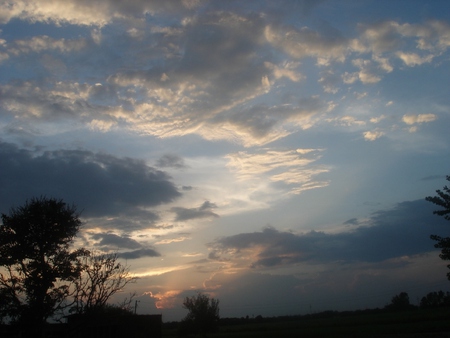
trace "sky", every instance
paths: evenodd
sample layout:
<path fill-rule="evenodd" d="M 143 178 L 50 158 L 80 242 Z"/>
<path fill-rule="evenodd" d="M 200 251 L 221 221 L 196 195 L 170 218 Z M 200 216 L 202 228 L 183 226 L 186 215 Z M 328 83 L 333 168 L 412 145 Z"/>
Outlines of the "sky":
<path fill-rule="evenodd" d="M 296 315 L 328 310 L 353 310 L 385 306 L 396 293 L 407 292 L 413 305 L 429 292 L 449 289 L 446 263 L 440 259 L 429 235 L 450 236 L 450 223 L 432 213 L 438 207 L 424 200 L 446 184 L 450 169 L 450 2 L 409 0 L 310 1 L 118 0 L 91 1 L 81 0 L 0 0 L 0 212 L 6 213 L 34 196 L 58 197 L 78 208 L 83 225 L 74 245 L 105 252 L 116 252 L 139 280 L 116 297 L 136 292 L 137 314 L 162 314 L 164 321 L 180 320 L 188 312 L 182 308 L 183 298 L 202 292 L 219 299 L 221 317 Z"/>

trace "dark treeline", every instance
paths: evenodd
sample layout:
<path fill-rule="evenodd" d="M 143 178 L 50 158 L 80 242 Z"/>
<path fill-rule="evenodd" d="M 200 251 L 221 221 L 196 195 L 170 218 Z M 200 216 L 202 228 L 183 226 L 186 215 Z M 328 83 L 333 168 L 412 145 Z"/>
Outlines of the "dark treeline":
<path fill-rule="evenodd" d="M 407 292 L 402 292 L 392 297 L 391 302 L 386 305 L 382 308 L 378 308 L 358 310 L 350 310 L 342 311 L 328 310 L 315 313 L 300 315 L 291 315 L 264 317 L 260 315 L 249 317 L 228 317 L 219 319 L 219 326 L 223 327 L 226 326 L 251 324 L 276 322 L 305 321 L 315 319 L 320 319 L 336 317 L 345 317 L 387 313 L 393 312 L 414 311 L 418 311 L 426 309 L 450 307 L 450 292 L 439 291 L 429 292 L 426 296 L 422 297 L 419 305 L 414 305 L 410 303 L 409 296 Z M 179 326 L 180 322 L 167 322 L 162 324 L 165 329 L 173 329 Z"/>

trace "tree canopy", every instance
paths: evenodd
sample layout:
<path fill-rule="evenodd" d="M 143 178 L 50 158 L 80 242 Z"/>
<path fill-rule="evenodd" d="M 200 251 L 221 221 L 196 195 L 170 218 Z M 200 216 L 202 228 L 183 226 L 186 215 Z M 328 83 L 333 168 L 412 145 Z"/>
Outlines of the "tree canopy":
<path fill-rule="evenodd" d="M 450 221 L 450 188 L 444 186 L 442 190 L 436 190 L 437 196 L 430 196 L 426 197 L 426 200 L 441 207 L 441 209 L 433 211 L 433 213 L 440 216 L 443 216 L 445 219 Z M 443 237 L 436 235 L 431 235 L 430 238 L 438 242 L 435 245 L 436 248 L 440 248 L 441 250 L 440 258 L 444 260 L 450 260 L 450 237 Z M 450 182 L 450 176 L 446 176 L 446 180 Z M 450 272 L 448 272 L 447 277 L 450 281 Z M 450 269 L 450 264 L 446 266 Z"/>
<path fill-rule="evenodd" d="M 112 253 L 106 254 L 95 252 L 89 252 L 89 255 L 84 256 L 81 260 L 82 268 L 82 272 L 74 282 L 74 307 L 71 309 L 76 313 L 89 313 L 93 314 L 112 309 L 107 303 L 114 294 L 124 289 L 127 284 L 133 283 L 138 279 L 130 274 L 128 266 L 118 262 L 118 257 L 117 253 Z M 128 299 L 128 303 L 131 302 L 133 295 Z"/>
<path fill-rule="evenodd" d="M 435 204 L 441 207 L 443 208 L 439 210 L 435 210 L 433 213 L 443 217 L 447 220 L 450 220 L 450 188 L 444 185 L 443 190 L 436 190 L 437 196 L 430 196 L 426 197 L 426 200 Z M 446 176 L 446 181 L 450 181 L 450 175 Z"/>
<path fill-rule="evenodd" d="M 391 302 L 390 304 L 385 306 L 385 309 L 389 310 L 400 311 L 408 310 L 409 309 L 414 308 L 414 306 L 410 304 L 410 301 L 408 293 L 404 292 L 402 292 L 392 297 Z"/>
<path fill-rule="evenodd" d="M 196 296 L 186 297 L 183 303 L 183 307 L 189 311 L 185 318 L 182 320 L 180 329 L 182 334 L 191 334 L 200 332 L 204 334 L 207 332 L 213 332 L 217 330 L 220 317 L 219 314 L 219 299 L 210 298 L 207 294 L 198 293 Z"/>
<path fill-rule="evenodd" d="M 70 284 L 80 273 L 79 257 L 86 253 L 83 249 L 71 251 L 69 248 L 81 225 L 80 219 L 75 207 L 68 205 L 60 199 L 41 197 L 29 200 L 22 206 L 10 209 L 9 214 L 1 214 L 2 223 L 0 227 L 0 288 L 1 303 L 0 312 L 2 318 L 7 317 L 14 322 L 25 323 L 29 326 L 40 326 L 48 318 L 63 307 L 63 303 L 70 292 Z"/>

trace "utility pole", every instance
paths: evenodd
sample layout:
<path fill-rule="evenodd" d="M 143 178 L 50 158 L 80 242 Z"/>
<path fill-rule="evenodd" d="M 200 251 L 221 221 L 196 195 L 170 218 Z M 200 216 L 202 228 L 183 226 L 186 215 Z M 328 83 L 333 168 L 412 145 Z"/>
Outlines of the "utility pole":
<path fill-rule="evenodd" d="M 137 311 L 138 302 L 141 302 L 137 300 L 135 300 L 135 307 L 134 312 L 136 315 Z"/>

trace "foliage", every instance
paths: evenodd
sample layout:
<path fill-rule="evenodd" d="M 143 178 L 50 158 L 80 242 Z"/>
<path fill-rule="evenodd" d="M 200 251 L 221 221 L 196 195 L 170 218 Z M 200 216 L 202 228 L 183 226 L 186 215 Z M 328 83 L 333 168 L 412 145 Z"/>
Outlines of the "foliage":
<path fill-rule="evenodd" d="M 12 322 L 25 323 L 30 327 L 39 327 L 52 315 L 64 307 L 64 301 L 70 294 L 70 282 L 80 275 L 80 267 L 77 263 L 79 257 L 86 253 L 83 249 L 70 251 L 69 247 L 82 224 L 74 206 L 69 206 L 61 200 L 51 198 L 41 197 L 29 200 L 22 206 L 11 209 L 8 215 L 2 214 L 2 223 L 0 227 L 0 296 L 2 300 L 0 307 L 1 318 L 8 317 Z"/>
<path fill-rule="evenodd" d="M 432 213 L 442 216 L 447 220 L 450 220 L 450 189 L 446 186 L 444 186 L 442 191 L 440 190 L 436 190 L 436 193 L 439 195 L 434 197 L 430 196 L 426 197 L 426 200 L 435 204 L 443 208 L 444 209 L 437 210 Z M 446 181 L 450 181 L 450 175 L 446 176 Z"/>
<path fill-rule="evenodd" d="M 182 321 L 180 327 L 180 333 L 181 335 L 211 332 L 217 331 L 220 317 L 219 314 L 219 300 L 217 299 L 211 298 L 207 295 L 199 293 L 196 296 L 186 297 L 183 303 L 183 307 L 189 311 L 185 318 Z"/>
<path fill-rule="evenodd" d="M 433 213 L 443 217 L 447 220 L 450 220 L 450 188 L 444 185 L 443 190 L 436 190 L 437 196 L 430 196 L 426 197 L 426 200 L 435 204 L 443 208 L 442 209 L 436 210 Z M 444 260 L 450 260 L 450 237 L 443 237 L 436 235 L 430 235 L 431 239 L 437 241 L 434 248 L 440 248 L 441 250 L 440 258 Z M 446 180 L 450 182 L 450 176 L 446 176 Z M 450 272 L 448 272 L 447 277 L 450 281 Z M 450 269 L 450 264 L 446 266 Z"/>
<path fill-rule="evenodd" d="M 420 303 L 420 307 L 423 308 L 431 308 L 444 307 L 450 306 L 450 292 L 447 292 L 440 291 L 436 292 L 431 292 L 429 293 L 421 299 Z"/>
<path fill-rule="evenodd" d="M 101 254 L 89 252 L 90 253 L 82 258 L 81 266 L 82 272 L 74 282 L 75 291 L 73 312 L 78 313 L 95 313 L 102 312 L 112 308 L 107 303 L 114 294 L 123 290 L 127 284 L 135 282 L 138 278 L 131 276 L 128 266 L 118 262 L 118 257 L 117 253 Z M 130 304 L 134 294 L 129 299 L 125 300 L 120 306 L 115 307 L 119 309 L 121 308 L 131 311 Z"/>
<path fill-rule="evenodd" d="M 401 292 L 400 294 L 396 295 L 391 299 L 391 303 L 385 307 L 385 308 L 389 310 L 400 311 L 407 310 L 413 308 L 414 308 L 414 306 L 410 304 L 409 295 L 405 292 Z"/>

